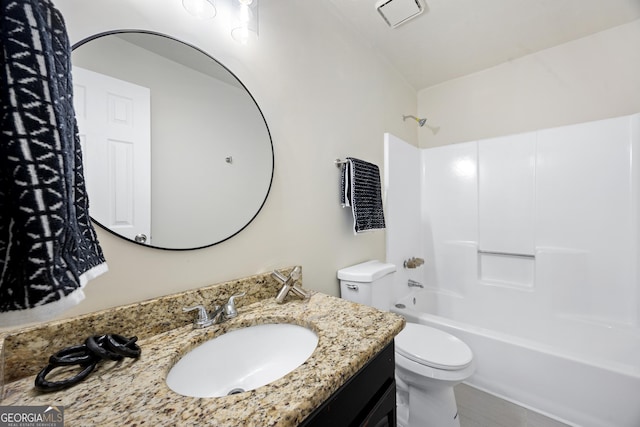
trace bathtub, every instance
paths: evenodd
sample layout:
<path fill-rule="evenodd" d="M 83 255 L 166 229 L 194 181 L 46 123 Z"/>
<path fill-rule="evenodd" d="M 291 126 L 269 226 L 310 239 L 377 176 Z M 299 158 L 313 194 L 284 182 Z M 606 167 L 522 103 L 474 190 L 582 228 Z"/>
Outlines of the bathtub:
<path fill-rule="evenodd" d="M 473 350 L 477 372 L 465 383 L 570 425 L 585 427 L 640 427 L 640 339 L 637 328 L 611 327 L 574 319 L 555 316 L 543 316 L 554 321 L 513 321 L 514 313 L 507 313 L 498 309 L 479 309 L 477 304 L 467 307 L 464 298 L 428 290 L 421 290 L 402 299 L 391 310 L 403 316 L 409 321 L 438 328 L 462 339 Z"/>

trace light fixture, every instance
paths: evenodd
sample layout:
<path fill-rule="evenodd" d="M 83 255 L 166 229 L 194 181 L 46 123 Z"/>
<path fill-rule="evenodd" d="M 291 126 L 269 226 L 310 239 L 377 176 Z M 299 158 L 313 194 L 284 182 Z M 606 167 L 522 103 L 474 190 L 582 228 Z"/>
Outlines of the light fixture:
<path fill-rule="evenodd" d="M 221 18 L 220 22 L 227 25 L 231 28 L 231 35 L 233 39 L 242 44 L 246 44 L 251 40 L 257 39 L 258 35 L 258 0 L 182 0 L 184 8 L 192 15 L 200 19 L 210 19 L 216 16 L 217 11 L 215 1 L 218 1 L 221 6 L 220 12 Z"/>
<path fill-rule="evenodd" d="M 190 14 L 197 18 L 202 19 L 210 19 L 216 16 L 217 11 L 213 0 L 182 0 L 183 6 Z"/>
<path fill-rule="evenodd" d="M 234 4 L 235 20 L 235 27 L 231 30 L 231 35 L 233 39 L 242 44 L 247 44 L 249 41 L 258 37 L 258 0 L 232 0 Z"/>

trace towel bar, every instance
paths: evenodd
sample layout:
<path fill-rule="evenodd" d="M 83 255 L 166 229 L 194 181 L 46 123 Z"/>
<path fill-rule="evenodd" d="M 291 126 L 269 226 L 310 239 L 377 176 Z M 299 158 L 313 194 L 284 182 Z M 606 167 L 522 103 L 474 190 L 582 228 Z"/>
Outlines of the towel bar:
<path fill-rule="evenodd" d="M 346 160 L 336 159 L 334 161 L 335 166 L 339 168 L 343 166 L 343 165 L 347 163 L 347 161 Z"/>

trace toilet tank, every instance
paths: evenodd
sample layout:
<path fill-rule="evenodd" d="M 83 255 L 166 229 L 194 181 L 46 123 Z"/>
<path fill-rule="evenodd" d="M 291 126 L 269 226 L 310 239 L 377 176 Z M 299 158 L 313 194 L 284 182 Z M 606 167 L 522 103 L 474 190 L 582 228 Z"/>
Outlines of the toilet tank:
<path fill-rule="evenodd" d="M 351 301 L 375 307 L 385 311 L 389 310 L 392 300 L 393 273 L 396 269 L 395 265 L 381 262 L 376 260 L 372 260 L 338 270 L 337 276 L 340 281 L 340 290 L 342 298 Z"/>

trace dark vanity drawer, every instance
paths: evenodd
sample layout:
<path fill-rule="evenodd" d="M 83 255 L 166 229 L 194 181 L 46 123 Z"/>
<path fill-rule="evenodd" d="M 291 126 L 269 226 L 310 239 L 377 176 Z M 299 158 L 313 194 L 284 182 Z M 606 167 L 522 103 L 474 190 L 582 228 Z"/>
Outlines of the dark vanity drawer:
<path fill-rule="evenodd" d="M 396 389 L 394 377 L 395 369 L 394 342 L 392 341 L 339 389 L 321 406 L 304 421 L 299 425 L 306 427 L 315 426 L 319 427 L 362 426 L 379 427 L 386 426 L 396 426 Z"/>

